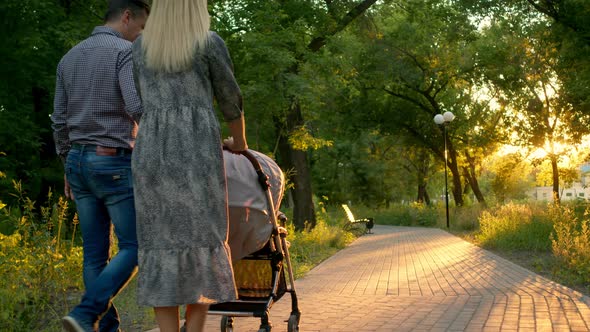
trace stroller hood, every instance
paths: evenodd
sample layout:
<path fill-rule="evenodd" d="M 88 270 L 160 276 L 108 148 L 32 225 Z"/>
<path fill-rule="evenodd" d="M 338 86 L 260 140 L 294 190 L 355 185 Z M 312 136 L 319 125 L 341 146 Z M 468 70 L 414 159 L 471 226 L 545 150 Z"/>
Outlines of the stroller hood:
<path fill-rule="evenodd" d="M 258 181 L 258 177 L 254 168 L 250 161 L 244 156 L 239 154 L 235 154 L 224 150 L 224 159 L 228 191 L 228 207 L 241 207 L 255 209 L 267 214 L 270 213 L 266 195 Z M 284 189 L 284 178 L 283 173 L 274 160 L 264 154 L 253 150 L 249 150 L 255 157 L 261 165 L 263 171 L 269 178 L 270 189 L 276 213 L 283 197 Z"/>
<path fill-rule="evenodd" d="M 229 217 L 229 228 L 228 241 L 231 251 L 232 261 L 236 262 L 246 256 L 264 247 L 270 238 L 274 226 L 271 217 L 272 213 L 267 198 L 267 194 L 258 181 L 258 176 L 252 163 L 245 156 L 224 151 L 224 159 L 227 182 Z M 269 182 L 271 195 L 274 207 L 274 216 L 276 216 L 283 196 L 284 188 L 284 180 L 282 171 L 272 159 L 261 153 L 249 150 L 259 163 Z"/>

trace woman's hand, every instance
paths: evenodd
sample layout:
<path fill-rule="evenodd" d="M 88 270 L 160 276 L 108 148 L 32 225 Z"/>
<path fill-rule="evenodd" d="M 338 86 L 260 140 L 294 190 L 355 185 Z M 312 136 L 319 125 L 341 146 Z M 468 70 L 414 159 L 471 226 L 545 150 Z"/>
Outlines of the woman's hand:
<path fill-rule="evenodd" d="M 228 148 L 230 152 L 237 153 L 244 151 L 248 149 L 246 142 L 242 140 L 236 140 L 235 141 L 233 137 L 229 137 L 223 140 L 223 145 Z"/>

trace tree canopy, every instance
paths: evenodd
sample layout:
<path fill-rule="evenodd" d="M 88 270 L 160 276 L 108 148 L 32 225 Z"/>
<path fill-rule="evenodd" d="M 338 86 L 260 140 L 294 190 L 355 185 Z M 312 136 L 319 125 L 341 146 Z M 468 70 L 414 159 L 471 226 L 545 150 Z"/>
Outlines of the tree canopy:
<path fill-rule="evenodd" d="M 559 162 L 565 152 L 555 147 L 579 144 L 590 128 L 590 37 L 590 2 L 582 0 L 513 0 L 500 2 L 489 0 L 414 1 L 338 0 L 217 0 L 208 2 L 214 29 L 226 40 L 244 97 L 249 145 L 277 159 L 289 178 L 289 194 L 284 203 L 294 209 L 294 222 L 299 229 L 315 223 L 315 201 L 324 196 L 332 203 L 357 202 L 372 206 L 386 206 L 393 202 L 416 200 L 427 204 L 440 198 L 445 157 L 448 162 L 454 203 L 461 206 L 468 194 L 484 205 L 491 197 L 501 202 L 511 195 L 522 197 L 522 189 L 535 181 L 517 182 L 504 173 L 524 161 L 516 158 L 488 160 L 503 144 L 518 145 L 524 151 L 545 148 L 555 193 L 566 183 L 560 177 L 566 167 Z M 63 174 L 53 147 L 50 124 L 56 64 L 69 48 L 88 36 L 94 26 L 101 24 L 106 0 L 4 0 L 0 5 L 0 16 L 4 32 L 0 49 L 0 124 L 0 201 L 11 203 L 11 180 L 21 180 L 31 196 L 40 201 L 50 187 L 60 189 Z M 451 110 L 457 118 L 444 128 L 433 123 L 434 115 Z M 449 135 L 445 152 L 444 131 Z"/>

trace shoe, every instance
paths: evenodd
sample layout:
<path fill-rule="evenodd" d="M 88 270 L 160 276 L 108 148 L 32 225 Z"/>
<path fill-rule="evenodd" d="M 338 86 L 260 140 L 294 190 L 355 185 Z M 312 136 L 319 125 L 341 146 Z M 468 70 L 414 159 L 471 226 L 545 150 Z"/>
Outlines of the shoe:
<path fill-rule="evenodd" d="M 70 332 L 93 332 L 95 331 L 93 327 L 83 327 L 81 323 L 73 317 L 69 315 L 68 315 L 62 318 L 62 324 L 65 331 Z"/>

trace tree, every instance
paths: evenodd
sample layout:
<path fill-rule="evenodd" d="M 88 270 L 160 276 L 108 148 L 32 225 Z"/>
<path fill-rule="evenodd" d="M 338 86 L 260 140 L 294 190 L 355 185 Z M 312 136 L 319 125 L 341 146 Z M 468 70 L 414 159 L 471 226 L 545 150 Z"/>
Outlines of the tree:
<path fill-rule="evenodd" d="M 531 7 L 550 18 L 552 22 L 550 31 L 552 35 L 552 40 L 557 41 L 552 47 L 556 47 L 555 54 L 558 60 L 555 71 L 560 80 L 562 88 L 560 93 L 567 102 L 584 114 L 590 114 L 590 87 L 588 83 L 590 79 L 590 26 L 588 22 L 590 18 L 590 2 L 582 0 L 561 0 L 557 1 L 525 0 Z"/>
<path fill-rule="evenodd" d="M 0 158 L 0 168 L 6 172 L 7 178 L 22 180 L 25 189 L 31 198 L 42 201 L 49 186 L 56 186 L 61 190 L 63 179 L 63 171 L 54 151 L 53 142 L 48 115 L 52 112 L 52 97 L 54 89 L 56 67 L 59 60 L 69 48 L 82 39 L 87 37 L 93 26 L 102 22 L 95 12 L 102 13 L 106 2 L 95 0 L 82 2 L 43 0 L 5 0 L 0 3 L 0 20 L 4 32 L 0 46 L 0 118 L 0 150 L 7 155 Z M 0 198 L 10 202 L 11 198 L 7 195 L 10 191 L 9 182 L 0 182 Z"/>
<path fill-rule="evenodd" d="M 255 89 L 257 93 L 268 95 L 273 104 L 269 106 L 268 101 L 258 100 L 253 103 L 268 106 L 265 116 L 273 118 L 277 145 L 278 159 L 284 169 L 293 170 L 291 180 L 293 184 L 292 195 L 294 203 L 294 224 L 299 230 L 309 224 L 312 228 L 316 221 L 312 197 L 311 174 L 307 149 L 299 149 L 293 146 L 291 138 L 294 134 L 309 129 L 302 100 L 309 91 L 305 80 L 301 74 L 308 60 L 319 55 L 330 38 L 346 29 L 354 20 L 362 16 L 377 0 L 349 1 L 300 1 L 292 0 L 270 1 L 233 1 L 216 1 L 214 7 L 218 21 L 217 27 L 222 28 L 221 34 L 230 40 L 242 42 L 242 49 L 234 54 L 234 59 L 243 66 L 252 76 L 245 74 L 242 78 L 238 72 L 238 78 L 242 83 L 246 76 L 251 78 L 244 85 L 247 96 L 248 90 Z M 267 64 L 260 59 L 268 59 L 274 70 L 269 71 Z M 264 48 L 271 45 L 272 49 Z"/>
<path fill-rule="evenodd" d="M 359 79 L 360 90 L 365 90 L 366 101 L 374 110 L 370 116 L 377 117 L 379 126 L 383 133 L 403 133 L 412 138 L 413 145 L 427 148 L 442 162 L 445 158 L 442 128 L 436 126 L 433 121 L 434 114 L 451 111 L 458 117 L 449 127 L 448 162 L 452 177 L 452 192 L 457 205 L 463 205 L 463 186 L 462 175 L 466 176 L 467 184 L 474 189 L 481 203 L 486 203 L 476 181 L 478 159 L 494 148 L 498 136 L 504 134 L 494 126 L 498 121 L 498 110 L 490 106 L 489 99 L 485 100 L 478 92 L 483 86 L 477 86 L 479 75 L 478 67 L 477 30 L 466 15 L 436 1 L 404 3 L 404 11 L 397 11 L 397 7 L 380 11 L 377 19 L 376 30 L 366 52 L 367 60 L 360 64 L 359 72 L 363 73 Z"/>
<path fill-rule="evenodd" d="M 552 56 L 556 59 L 554 70 L 562 85 L 561 92 L 562 98 L 568 101 L 573 107 L 586 114 L 590 113 L 590 71 L 590 27 L 587 23 L 590 19 L 590 2 L 583 0 L 512 0 L 499 2 L 494 0 L 457 0 L 457 5 L 462 8 L 475 18 L 484 21 L 490 21 L 494 24 L 498 24 L 497 19 L 508 20 L 512 19 L 516 26 L 536 25 L 540 18 L 545 18 L 544 30 L 546 34 L 543 38 L 551 39 Z M 512 32 L 506 31 L 507 36 Z M 494 44 L 490 40 L 490 46 Z"/>
<path fill-rule="evenodd" d="M 485 162 L 485 169 L 484 182 L 489 183 L 490 188 L 496 199 L 497 203 L 502 204 L 511 199 L 523 199 L 527 197 L 527 191 L 533 187 L 532 170 L 530 162 L 523 157 L 520 153 L 510 153 L 506 154 L 500 154 L 487 158 Z"/>
<path fill-rule="evenodd" d="M 558 160 L 564 152 L 559 146 L 578 144 L 584 135 L 588 133 L 588 118 L 581 109 L 574 106 L 563 91 L 563 82 L 558 75 L 559 69 L 558 43 L 548 31 L 547 26 L 548 22 L 541 17 L 532 14 L 521 17 L 499 18 L 497 24 L 489 28 L 487 32 L 489 40 L 496 40 L 495 45 L 487 51 L 485 62 L 492 69 L 487 72 L 487 78 L 501 93 L 499 100 L 505 111 L 506 121 L 514 131 L 517 145 L 534 149 L 544 149 L 547 153 L 547 158 L 551 163 L 553 178 L 552 183 L 554 200 L 559 204 L 559 174 Z M 503 37 L 498 39 L 498 34 Z M 498 66 L 501 62 L 504 66 Z"/>

